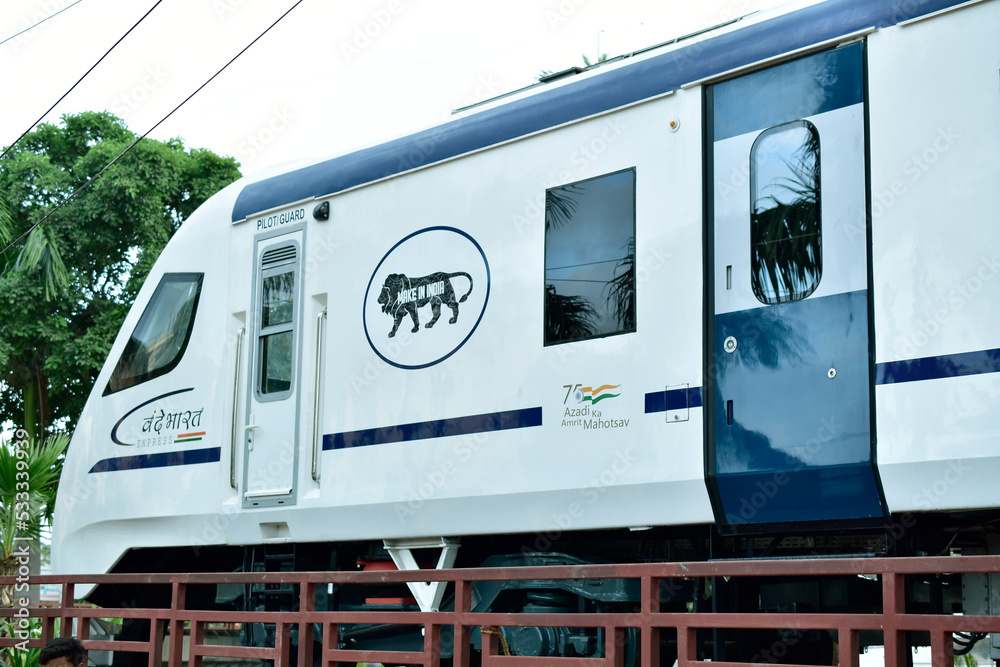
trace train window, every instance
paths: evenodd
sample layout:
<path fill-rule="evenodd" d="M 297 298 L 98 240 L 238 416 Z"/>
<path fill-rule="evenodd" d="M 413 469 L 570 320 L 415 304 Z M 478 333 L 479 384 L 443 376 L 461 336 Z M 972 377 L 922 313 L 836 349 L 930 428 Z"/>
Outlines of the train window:
<path fill-rule="evenodd" d="M 291 389 L 292 332 L 284 332 L 262 337 L 261 342 L 261 393 L 266 394 L 285 392 Z"/>
<path fill-rule="evenodd" d="M 545 193 L 545 328 L 544 345 L 582 340 L 636 331 L 635 292 L 635 169 L 629 169 L 550 189 Z"/>
<path fill-rule="evenodd" d="M 294 347 L 295 297 L 297 265 L 297 245 L 283 245 L 266 250 L 261 256 L 260 309 L 260 326 L 258 334 L 258 379 L 256 389 L 261 400 L 279 400 L 291 396 L 294 364 Z"/>
<path fill-rule="evenodd" d="M 292 319 L 294 276 L 293 272 L 286 272 L 275 275 L 268 276 L 263 279 L 263 296 L 262 323 L 263 327 L 289 323 Z"/>
<path fill-rule="evenodd" d="M 805 299 L 818 287 L 822 273 L 821 218 L 820 211 L 820 145 L 818 133 L 814 125 L 803 119 L 764 130 L 755 141 L 750 152 L 751 202 L 751 285 L 756 298 L 764 304 L 775 304 Z"/>
<path fill-rule="evenodd" d="M 203 273 L 187 273 L 183 274 L 165 274 L 153 294 L 129 339 L 103 394 L 107 395 L 144 382 L 169 372 L 178 364 L 183 355 L 189 341 L 197 309 L 203 278 Z"/>

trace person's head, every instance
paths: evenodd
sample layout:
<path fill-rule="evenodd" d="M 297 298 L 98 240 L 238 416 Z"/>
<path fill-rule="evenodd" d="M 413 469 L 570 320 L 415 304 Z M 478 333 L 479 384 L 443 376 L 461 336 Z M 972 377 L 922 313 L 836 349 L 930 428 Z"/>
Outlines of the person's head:
<path fill-rule="evenodd" d="M 81 642 L 71 637 L 51 639 L 42 649 L 39 656 L 39 667 L 76 667 L 85 666 L 84 657 L 84 648 Z"/>

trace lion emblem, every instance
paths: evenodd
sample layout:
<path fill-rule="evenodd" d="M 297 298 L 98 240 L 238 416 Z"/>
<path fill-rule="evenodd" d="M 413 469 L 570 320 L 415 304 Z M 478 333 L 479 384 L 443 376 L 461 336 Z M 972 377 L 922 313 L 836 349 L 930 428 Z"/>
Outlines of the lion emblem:
<path fill-rule="evenodd" d="M 473 290 L 473 281 L 471 276 L 464 272 L 449 273 L 437 272 L 420 278 L 409 278 L 403 274 L 389 274 L 384 283 L 378 301 L 383 312 L 393 316 L 394 322 L 388 337 L 394 337 L 405 315 L 409 315 L 413 323 L 412 334 L 420 330 L 418 309 L 430 304 L 433 317 L 424 326 L 429 329 L 440 319 L 442 303 L 452 310 L 452 317 L 448 320 L 450 324 L 456 323 L 459 315 L 459 303 L 465 302 Z M 458 300 L 451 281 L 454 277 L 463 277 L 469 281 L 468 291 Z"/>

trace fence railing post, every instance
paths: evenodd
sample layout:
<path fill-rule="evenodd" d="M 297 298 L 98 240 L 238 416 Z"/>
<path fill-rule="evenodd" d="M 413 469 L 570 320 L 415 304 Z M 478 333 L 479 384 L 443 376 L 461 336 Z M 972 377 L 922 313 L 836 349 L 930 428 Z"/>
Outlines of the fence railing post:
<path fill-rule="evenodd" d="M 435 623 L 429 623 L 424 626 L 424 650 L 423 654 L 424 658 L 423 663 L 426 667 L 440 667 L 441 661 L 441 649 L 440 645 L 441 635 L 441 626 Z"/>
<path fill-rule="evenodd" d="M 947 630 L 936 630 L 931 632 L 931 643 L 932 665 L 955 665 L 954 652 L 954 648 L 952 632 Z"/>
<path fill-rule="evenodd" d="M 325 623 L 323 626 L 323 646 L 321 658 L 321 667 L 327 667 L 330 663 L 329 652 L 337 649 L 339 644 L 339 624 L 335 623 Z"/>
<path fill-rule="evenodd" d="M 655 667 L 660 664 L 659 649 L 659 628 L 652 627 L 652 616 L 661 612 L 659 591 L 660 578 L 643 575 L 640 580 L 641 597 L 640 602 L 640 618 L 642 622 L 639 632 L 640 650 L 640 667 Z"/>
<path fill-rule="evenodd" d="M 168 621 L 169 633 L 169 650 L 168 667 L 183 667 L 184 623 L 181 613 L 186 607 L 186 585 L 174 577 L 171 582 L 171 601 L 170 616 Z"/>
<path fill-rule="evenodd" d="M 889 667 L 905 667 L 907 646 L 906 633 L 901 630 L 901 620 L 899 616 L 905 614 L 905 580 L 903 574 L 883 570 L 882 575 L 883 599 L 883 637 L 885 656 L 885 664 Z"/>
<path fill-rule="evenodd" d="M 841 667 L 859 667 L 860 641 L 860 631 L 847 627 L 838 628 L 838 665 Z"/>
<path fill-rule="evenodd" d="M 291 633 L 291 627 L 292 623 L 284 619 L 275 621 L 275 645 L 274 649 L 275 659 L 275 665 L 290 665 Z"/>
<path fill-rule="evenodd" d="M 679 667 L 686 667 L 697 660 L 697 643 L 696 636 L 697 632 L 696 628 L 685 626 L 677 626 L 677 639 L 678 663 Z"/>
<path fill-rule="evenodd" d="M 299 634 L 298 667 L 312 667 L 314 654 L 315 627 L 313 622 L 306 620 L 299 620 Z M 315 583 L 305 581 L 300 583 L 300 590 L 299 609 L 303 612 L 310 613 L 315 611 Z"/>
<path fill-rule="evenodd" d="M 203 661 L 203 657 L 201 654 L 200 646 L 204 643 L 205 629 L 205 623 L 197 620 L 192 620 L 191 623 L 189 637 L 189 654 L 188 663 L 189 667 L 202 667 Z"/>
<path fill-rule="evenodd" d="M 148 659 L 148 667 L 161 667 L 163 659 L 163 650 L 165 629 L 167 621 L 164 619 L 154 618 L 150 620 L 150 649 Z"/>
<path fill-rule="evenodd" d="M 76 586 L 72 583 L 67 582 L 62 585 L 60 622 L 59 637 L 68 637 L 72 636 L 72 618 L 67 610 L 72 610 L 75 605 L 74 590 Z"/>

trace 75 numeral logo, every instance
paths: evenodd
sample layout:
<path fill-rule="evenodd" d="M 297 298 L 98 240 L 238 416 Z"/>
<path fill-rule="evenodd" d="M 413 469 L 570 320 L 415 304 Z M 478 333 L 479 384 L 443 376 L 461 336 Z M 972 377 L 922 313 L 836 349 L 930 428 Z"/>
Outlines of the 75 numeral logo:
<path fill-rule="evenodd" d="M 574 385 L 563 385 L 563 387 L 567 389 L 566 395 L 563 402 L 564 406 L 568 401 L 569 397 L 582 387 L 582 384 L 576 384 Z"/>

